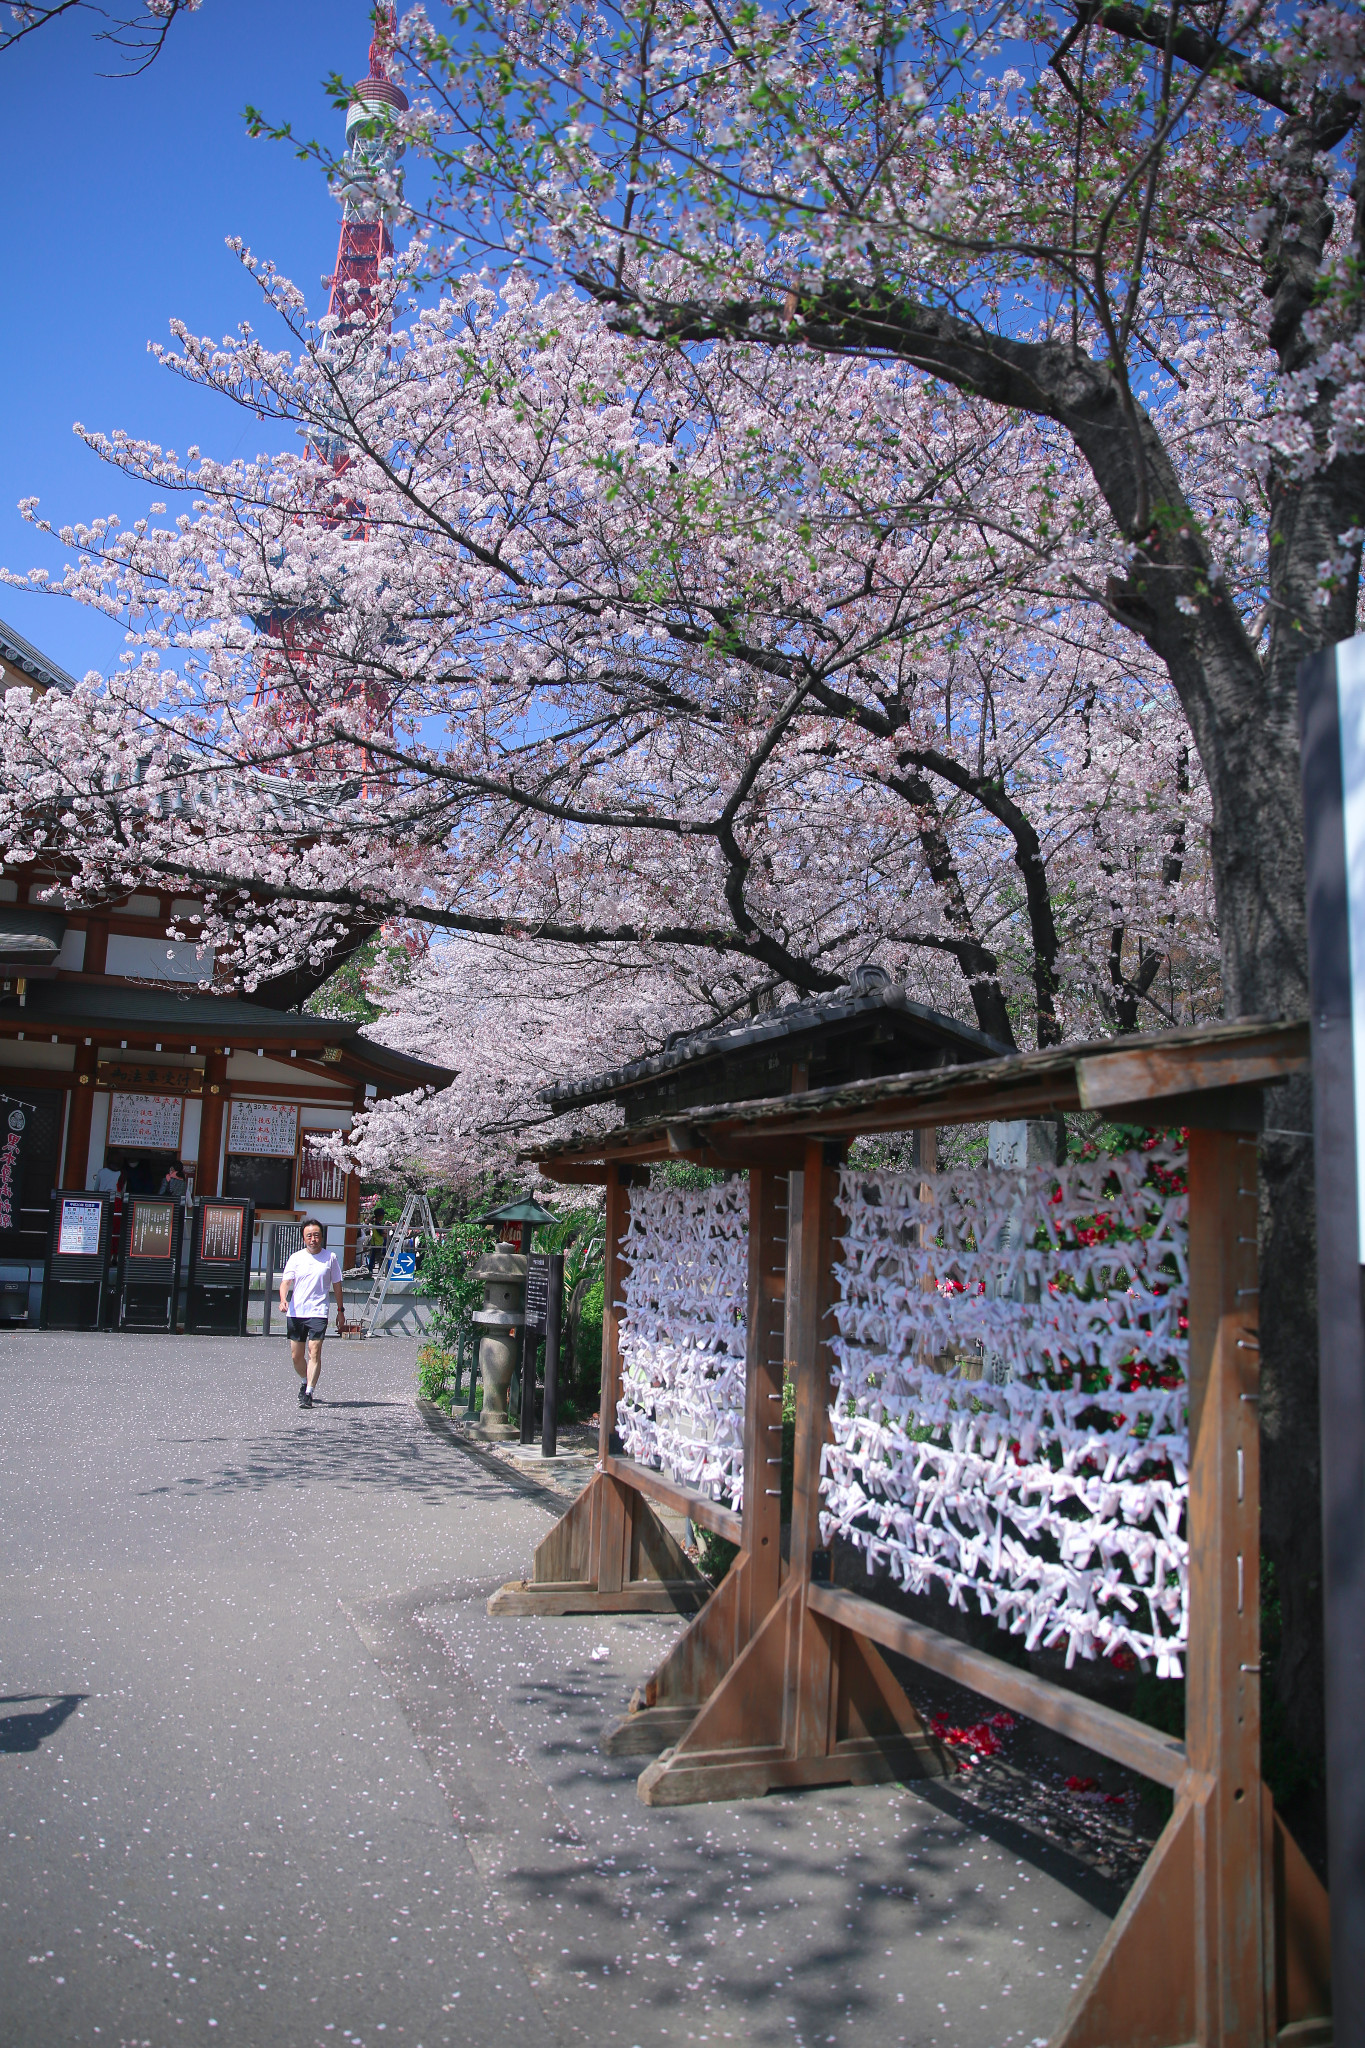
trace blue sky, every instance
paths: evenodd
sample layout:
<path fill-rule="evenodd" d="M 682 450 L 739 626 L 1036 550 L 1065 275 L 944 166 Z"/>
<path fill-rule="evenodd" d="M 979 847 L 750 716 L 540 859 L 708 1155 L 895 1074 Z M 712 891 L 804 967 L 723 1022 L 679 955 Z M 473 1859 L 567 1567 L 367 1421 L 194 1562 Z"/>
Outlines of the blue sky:
<path fill-rule="evenodd" d="M 320 172 L 284 146 L 247 137 L 242 114 L 248 103 L 340 148 L 343 126 L 320 86 L 334 68 L 355 79 L 365 73 L 370 28 L 367 0 L 205 0 L 200 12 L 177 23 L 162 57 L 140 78 L 101 77 L 111 54 L 91 38 L 89 24 L 58 23 L 0 58 L 6 120 L 0 138 L 0 186 L 7 224 L 6 316 L 0 326 L 4 432 L 0 434 L 0 564 L 16 571 L 59 565 L 61 551 L 41 542 L 15 510 L 19 498 L 33 493 L 56 524 L 116 511 L 125 520 L 140 511 L 146 494 L 104 467 L 71 433 L 72 421 L 107 430 L 117 426 L 182 450 L 193 440 L 222 457 L 270 445 L 270 431 L 225 402 L 191 390 L 151 361 L 146 342 L 167 339 L 169 318 L 179 316 L 197 331 L 219 336 L 260 315 L 259 301 L 224 239 L 236 233 L 259 255 L 268 255 L 317 302 L 335 255 L 339 219 Z M 112 668 L 124 643 L 120 627 L 70 603 L 0 588 L 0 614 L 72 673 Z"/>

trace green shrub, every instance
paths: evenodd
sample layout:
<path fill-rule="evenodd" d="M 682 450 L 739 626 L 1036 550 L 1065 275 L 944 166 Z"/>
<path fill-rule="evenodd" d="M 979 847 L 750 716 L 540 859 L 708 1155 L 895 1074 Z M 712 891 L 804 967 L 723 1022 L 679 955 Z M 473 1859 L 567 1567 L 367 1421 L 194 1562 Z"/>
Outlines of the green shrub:
<path fill-rule="evenodd" d="M 483 1300 L 483 1283 L 472 1277 L 471 1269 L 493 1245 L 492 1229 L 467 1218 L 454 1221 L 446 1226 L 438 1243 L 423 1246 L 421 1272 L 424 1288 L 433 1299 L 430 1326 L 436 1345 L 452 1353 L 457 1350 L 459 1335 Z"/>
<path fill-rule="evenodd" d="M 451 1351 L 438 1344 L 426 1343 L 418 1354 L 418 1386 L 421 1397 L 438 1404 L 449 1398 L 453 1391 L 457 1359 Z"/>
<path fill-rule="evenodd" d="M 604 1276 L 600 1274 L 584 1294 L 581 1303 L 573 1364 L 573 1382 L 588 1405 L 587 1413 L 595 1410 L 600 1386 L 604 1307 Z"/>
<path fill-rule="evenodd" d="M 723 1537 L 701 1528 L 695 1531 L 702 1570 L 715 1586 L 719 1586 L 727 1574 L 738 1552 L 738 1547 Z"/>

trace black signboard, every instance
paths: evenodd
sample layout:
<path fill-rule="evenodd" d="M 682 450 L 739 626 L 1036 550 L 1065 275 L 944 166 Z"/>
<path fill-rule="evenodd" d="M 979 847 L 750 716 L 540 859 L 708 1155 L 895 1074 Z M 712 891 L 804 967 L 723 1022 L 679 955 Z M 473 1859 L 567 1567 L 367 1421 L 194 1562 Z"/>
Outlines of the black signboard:
<path fill-rule="evenodd" d="M 535 1363 L 540 1338 L 545 1338 L 545 1367 L 542 1451 L 544 1456 L 556 1456 L 558 1355 L 563 1286 L 563 1254 L 528 1254 L 523 1318 L 520 1434 L 523 1445 L 533 1442 L 535 1419 Z"/>
<path fill-rule="evenodd" d="M 527 1256 L 527 1266 L 523 1322 L 526 1333 L 538 1336 L 543 1335 L 547 1325 L 551 1258 L 549 1254 L 532 1253 Z"/>
<path fill-rule="evenodd" d="M 184 1204 L 169 1197 L 128 1197 L 124 1208 L 119 1276 L 118 1324 L 122 1328 L 175 1330 Z"/>
<path fill-rule="evenodd" d="M 190 1249 L 184 1329 L 188 1332 L 245 1334 L 253 1249 L 254 1203 L 206 1197 L 195 1200 L 190 1211 Z"/>
<path fill-rule="evenodd" d="M 251 1200 L 258 1208 L 291 1208 L 294 1168 L 294 1157 L 284 1157 L 230 1154 L 226 1158 L 224 1192 L 227 1196 Z"/>
<path fill-rule="evenodd" d="M 40 1324 L 45 1329 L 93 1330 L 101 1327 L 108 1267 L 112 1198 L 109 1194 L 59 1190 L 51 1193 Z"/>
<path fill-rule="evenodd" d="M 57 1179 L 64 1098 L 56 1091 L 26 1099 L 0 1091 L 0 1258 L 45 1261 L 50 1197 Z"/>

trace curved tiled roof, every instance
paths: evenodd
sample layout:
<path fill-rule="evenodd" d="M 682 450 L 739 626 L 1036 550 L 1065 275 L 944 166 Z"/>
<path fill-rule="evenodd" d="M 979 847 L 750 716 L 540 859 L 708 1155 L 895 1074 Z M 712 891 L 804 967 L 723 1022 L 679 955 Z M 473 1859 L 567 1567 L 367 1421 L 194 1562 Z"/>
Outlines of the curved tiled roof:
<path fill-rule="evenodd" d="M 538 1098 L 557 1114 L 606 1100 L 665 1074 L 786 1038 L 794 1038 L 858 1019 L 889 1015 L 903 1022 L 921 1041 L 943 1048 L 958 1062 L 999 1056 L 1012 1050 L 978 1030 L 910 999 L 881 968 L 858 968 L 848 985 L 829 994 L 795 1002 L 777 1011 L 678 1035 L 658 1052 L 592 1077 L 555 1084 L 538 1091 Z"/>
<path fill-rule="evenodd" d="M 75 688 L 75 679 L 50 660 L 12 626 L 0 619 L 0 659 L 7 668 L 13 667 L 45 687 L 54 688 L 66 694 Z"/>
<path fill-rule="evenodd" d="M 237 998 L 177 987 L 59 980 L 30 983 L 24 1011 L 6 1008 L 5 1016 L 28 1026 L 97 1028 L 109 1034 L 121 1027 L 140 1032 L 159 1024 L 218 1043 L 235 1043 L 243 1050 L 256 1046 L 263 1037 L 343 1046 L 366 1064 L 415 1088 L 425 1085 L 445 1088 L 455 1077 L 453 1071 L 394 1050 L 366 1037 L 356 1021 L 295 1011 L 279 1011 Z"/>

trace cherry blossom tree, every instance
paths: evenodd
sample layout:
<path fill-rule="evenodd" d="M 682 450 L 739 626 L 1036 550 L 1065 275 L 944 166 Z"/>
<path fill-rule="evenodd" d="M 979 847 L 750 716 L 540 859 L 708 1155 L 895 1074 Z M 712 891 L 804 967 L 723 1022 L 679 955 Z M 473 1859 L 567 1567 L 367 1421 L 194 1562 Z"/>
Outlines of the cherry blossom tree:
<path fill-rule="evenodd" d="M 1055 487 L 1055 450 L 895 371 L 779 358 L 742 344 L 691 352 L 615 336 L 579 295 L 470 283 L 385 339 L 311 329 L 290 286 L 259 271 L 271 304 L 296 330 L 289 357 L 247 335 L 224 347 L 183 334 L 170 366 L 300 433 L 300 455 L 225 466 L 114 436 L 91 444 L 156 490 L 192 495 L 175 523 L 74 528 L 64 590 L 130 623 L 127 675 L 68 701 L 11 704 L 4 799 L 11 852 L 60 841 L 74 881 L 99 894 L 139 871 L 212 891 L 208 935 L 255 981 L 291 952 L 326 953 L 341 921 L 416 916 L 458 932 L 677 950 L 712 959 L 713 1000 L 838 986 L 850 965 L 875 954 L 949 1008 L 968 998 L 982 1027 L 1007 1045 L 1150 1016 L 1200 1014 L 1212 1000 L 1202 787 L 1169 686 L 1152 664 L 1125 666 L 1113 627 L 1078 608 L 1036 514 Z"/>
<path fill-rule="evenodd" d="M 574 279 L 628 330 L 689 344 L 730 340 L 910 365 L 936 384 L 1057 436 L 1060 469 L 1054 521 L 1082 543 L 1073 588 L 1160 665 L 1181 703 L 1207 790 L 1224 996 L 1231 1014 L 1304 1014 L 1308 990 L 1294 680 L 1304 655 L 1356 629 L 1365 488 L 1362 341 L 1361 14 L 1344 6 L 1276 8 L 1248 0 L 1180 0 L 1144 10 L 1120 0 L 1028 7 L 844 0 L 819 8 L 662 0 L 646 9 L 554 5 L 463 8 L 457 37 L 417 7 L 405 21 L 410 161 L 425 156 L 436 190 L 420 204 L 459 249 L 494 247 Z M 1277 1692 L 1298 1740 L 1315 1748 L 1320 1711 L 1318 1517 L 1305 1509 L 1317 1467 L 1316 1363 L 1311 1300 L 1313 1192 L 1306 1083 L 1289 1088 L 1261 1145 L 1266 1549 L 1276 1563 L 1286 1618 Z"/>
<path fill-rule="evenodd" d="M 148 68 L 160 53 L 173 22 L 181 15 L 198 10 L 203 0 L 147 0 L 139 13 L 129 16 L 112 16 L 92 0 L 12 0 L 0 17 L 0 54 L 65 16 L 93 15 L 106 25 L 95 32 L 97 40 L 111 45 L 122 56 L 120 75 L 135 75 Z"/>
<path fill-rule="evenodd" d="M 459 1189 L 476 1188 L 499 1168 L 526 1176 L 517 1156 L 549 1119 L 537 1091 L 567 1075 L 601 1071 L 661 1046 L 671 1032 L 719 1020 L 715 1009 L 676 963 L 648 964 L 620 949 L 601 950 L 451 934 L 426 951 L 414 971 L 392 987 L 382 970 L 371 978 L 368 990 L 386 1013 L 370 1032 L 388 1045 L 453 1068 L 457 1078 L 448 1090 L 374 1103 L 361 1113 L 342 1150 L 347 1163 L 368 1175 L 414 1175 Z"/>

